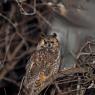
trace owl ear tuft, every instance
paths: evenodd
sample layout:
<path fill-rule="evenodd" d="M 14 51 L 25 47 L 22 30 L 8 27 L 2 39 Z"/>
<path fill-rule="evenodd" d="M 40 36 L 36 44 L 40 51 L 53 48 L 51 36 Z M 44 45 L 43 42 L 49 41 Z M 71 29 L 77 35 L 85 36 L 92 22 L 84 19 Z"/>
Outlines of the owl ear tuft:
<path fill-rule="evenodd" d="M 52 33 L 54 34 L 52 35 L 54 38 L 58 36 L 57 35 L 56 33 Z"/>

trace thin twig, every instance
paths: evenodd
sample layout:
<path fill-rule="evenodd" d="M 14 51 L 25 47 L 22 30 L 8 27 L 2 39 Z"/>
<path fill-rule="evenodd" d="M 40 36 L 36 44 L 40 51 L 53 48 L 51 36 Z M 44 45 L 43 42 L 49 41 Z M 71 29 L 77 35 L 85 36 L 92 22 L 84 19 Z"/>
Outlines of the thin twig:
<path fill-rule="evenodd" d="M 15 0 L 20 8 L 20 10 L 21 14 L 26 15 L 31 15 L 31 16 L 36 14 L 36 0 L 34 0 L 33 12 L 31 13 L 27 13 L 23 8 L 19 2 L 18 0 Z"/>

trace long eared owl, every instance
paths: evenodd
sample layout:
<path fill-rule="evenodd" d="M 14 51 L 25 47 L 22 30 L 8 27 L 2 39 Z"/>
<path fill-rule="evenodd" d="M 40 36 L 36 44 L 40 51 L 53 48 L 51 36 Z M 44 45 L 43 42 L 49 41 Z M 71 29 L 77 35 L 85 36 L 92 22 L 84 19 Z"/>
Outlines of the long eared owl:
<path fill-rule="evenodd" d="M 44 38 L 38 43 L 37 50 L 34 51 L 31 57 L 27 66 L 26 67 L 26 73 L 23 83 L 24 87 L 27 89 L 28 93 L 27 95 L 38 95 L 38 93 L 40 93 L 42 89 L 46 87 L 45 86 L 49 84 L 50 80 L 50 78 L 51 78 L 56 75 L 59 69 L 60 63 L 60 44 L 57 38 L 57 35 L 54 33 L 53 35 L 49 35 Z M 25 91 L 26 93 L 26 90 Z"/>

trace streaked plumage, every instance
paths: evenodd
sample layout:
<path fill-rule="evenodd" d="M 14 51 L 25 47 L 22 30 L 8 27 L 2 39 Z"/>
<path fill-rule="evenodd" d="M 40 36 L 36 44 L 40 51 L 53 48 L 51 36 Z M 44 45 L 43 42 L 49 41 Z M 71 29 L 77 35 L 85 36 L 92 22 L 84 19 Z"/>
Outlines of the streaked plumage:
<path fill-rule="evenodd" d="M 25 89 L 27 89 L 28 93 L 28 95 L 38 95 L 38 93 L 40 93 L 43 88 L 48 85 L 50 81 L 49 79 L 52 77 L 58 72 L 60 64 L 60 46 L 59 41 L 58 41 L 56 36 L 52 35 L 50 35 L 42 39 L 40 43 L 39 43 L 36 52 L 35 50 L 31 57 L 29 62 L 26 68 L 26 74 L 23 85 L 24 85 Z"/>

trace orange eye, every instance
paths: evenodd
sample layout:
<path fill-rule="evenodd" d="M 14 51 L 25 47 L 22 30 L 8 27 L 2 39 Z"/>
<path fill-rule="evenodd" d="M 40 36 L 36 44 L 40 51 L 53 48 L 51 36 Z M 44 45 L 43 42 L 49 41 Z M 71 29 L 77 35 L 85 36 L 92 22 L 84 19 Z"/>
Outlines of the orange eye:
<path fill-rule="evenodd" d="M 46 40 L 45 43 L 46 44 L 47 44 Z"/>

